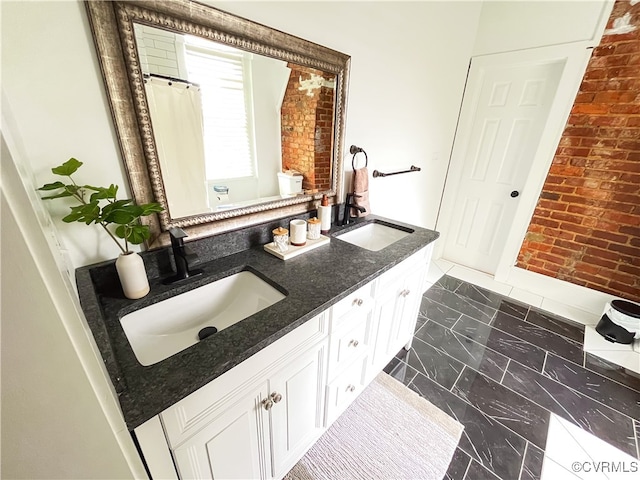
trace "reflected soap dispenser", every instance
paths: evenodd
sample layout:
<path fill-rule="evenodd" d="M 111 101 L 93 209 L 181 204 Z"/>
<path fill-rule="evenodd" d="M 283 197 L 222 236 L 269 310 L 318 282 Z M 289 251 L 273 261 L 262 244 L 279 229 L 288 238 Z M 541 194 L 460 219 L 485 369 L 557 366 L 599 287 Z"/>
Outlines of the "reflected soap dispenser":
<path fill-rule="evenodd" d="M 321 233 L 324 234 L 328 233 L 331 228 L 331 218 L 332 208 L 326 195 L 323 195 L 321 202 L 321 204 L 318 208 L 318 217 L 321 223 Z"/>

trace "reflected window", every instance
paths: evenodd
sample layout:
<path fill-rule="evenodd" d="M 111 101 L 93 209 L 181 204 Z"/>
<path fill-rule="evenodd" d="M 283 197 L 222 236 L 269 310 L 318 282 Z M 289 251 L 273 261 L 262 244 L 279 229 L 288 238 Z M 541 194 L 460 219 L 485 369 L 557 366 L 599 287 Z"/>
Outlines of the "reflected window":
<path fill-rule="evenodd" d="M 255 148 L 251 66 L 252 54 L 196 37 L 185 35 L 184 55 L 189 80 L 200 85 L 202 95 L 206 173 L 208 180 L 216 180 L 257 176 Z"/>

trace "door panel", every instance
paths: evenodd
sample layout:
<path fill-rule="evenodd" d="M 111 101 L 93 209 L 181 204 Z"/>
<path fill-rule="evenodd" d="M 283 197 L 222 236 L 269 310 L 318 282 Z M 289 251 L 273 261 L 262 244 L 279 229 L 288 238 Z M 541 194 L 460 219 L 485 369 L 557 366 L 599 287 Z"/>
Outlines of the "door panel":
<path fill-rule="evenodd" d="M 456 191 L 446 190 L 445 194 L 453 206 L 448 235 L 443 254 L 444 258 L 459 264 L 490 273 L 494 273 L 506 242 L 520 198 L 509 196 L 513 190 L 520 192 L 525 184 L 562 75 L 566 59 L 534 59 L 517 62 L 514 56 L 494 55 L 474 58 L 471 65 L 467 89 L 464 96 L 459 129 L 456 135 L 452 157 L 452 165 L 457 165 L 458 181 Z"/>

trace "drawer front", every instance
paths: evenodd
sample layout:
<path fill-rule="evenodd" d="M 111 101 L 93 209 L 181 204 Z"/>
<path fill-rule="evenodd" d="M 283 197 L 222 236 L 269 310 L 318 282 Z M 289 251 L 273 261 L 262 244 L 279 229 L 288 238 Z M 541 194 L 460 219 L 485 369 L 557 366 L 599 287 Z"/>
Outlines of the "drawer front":
<path fill-rule="evenodd" d="M 373 281 L 352 293 L 331 307 L 331 323 L 330 332 L 336 331 L 344 322 L 346 318 L 352 315 L 372 310 L 374 303 L 373 294 Z"/>
<path fill-rule="evenodd" d="M 327 335 L 326 321 L 323 313 L 305 323 L 275 342 L 222 375 L 165 410 L 160 415 L 171 448 L 177 446 L 214 419 L 233 404 L 266 375 L 266 370 L 272 368 L 284 358 L 290 358 L 286 353 L 294 355 L 299 351 L 304 351 Z"/>
<path fill-rule="evenodd" d="M 329 383 L 327 391 L 325 426 L 329 427 L 335 420 L 355 399 L 359 395 L 366 385 L 365 380 L 367 366 L 370 358 L 366 355 L 359 357 L 340 374 L 336 379 Z"/>
<path fill-rule="evenodd" d="M 347 365 L 358 356 L 369 352 L 371 346 L 372 330 L 372 310 L 365 312 L 355 312 L 354 314 L 341 317 L 345 320 L 337 331 L 331 334 L 329 354 L 329 379 L 333 378 Z"/>

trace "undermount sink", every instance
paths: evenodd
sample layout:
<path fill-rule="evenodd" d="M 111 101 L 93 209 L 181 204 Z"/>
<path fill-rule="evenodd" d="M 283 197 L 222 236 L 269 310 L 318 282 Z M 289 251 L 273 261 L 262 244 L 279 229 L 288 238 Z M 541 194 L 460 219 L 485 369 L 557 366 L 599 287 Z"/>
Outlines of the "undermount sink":
<path fill-rule="evenodd" d="M 229 327 L 285 298 L 284 294 L 250 271 L 242 271 L 190 291 L 162 301 L 123 316 L 120 322 L 138 360 L 145 367 L 165 359 L 197 343 L 202 336 L 211 334 Z"/>
<path fill-rule="evenodd" d="M 378 251 L 413 233 L 413 231 L 399 226 L 393 226 L 376 222 L 372 222 L 364 225 L 355 229 L 339 235 L 336 237 L 341 240 L 371 251 Z"/>

